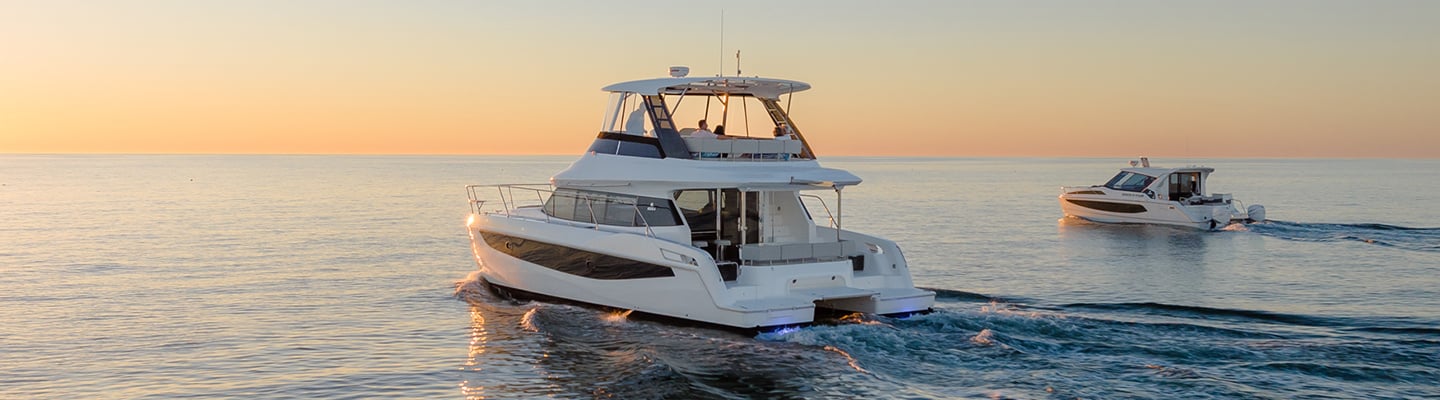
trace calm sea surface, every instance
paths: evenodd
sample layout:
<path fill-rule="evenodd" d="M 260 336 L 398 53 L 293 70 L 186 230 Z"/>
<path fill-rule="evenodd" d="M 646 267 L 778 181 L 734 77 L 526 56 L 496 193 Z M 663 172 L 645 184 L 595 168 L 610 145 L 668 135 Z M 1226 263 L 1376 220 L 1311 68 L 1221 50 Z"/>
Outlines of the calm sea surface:
<path fill-rule="evenodd" d="M 72 156 L 0 155 L 0 398 L 530 398 L 855 398 L 1440 398 L 1440 160 L 1153 160 L 1159 165 L 1202 163 L 1217 168 L 1209 187 L 1266 207 L 1271 222 L 1208 232 L 1150 226 L 1108 226 L 1063 220 L 1056 199 L 1060 185 L 1101 184 L 1125 164 L 1123 159 L 939 159 L 827 158 L 824 165 L 852 170 L 867 182 L 844 192 L 845 227 L 898 240 L 909 259 L 915 283 L 940 292 L 935 313 L 904 319 L 864 317 L 756 336 L 653 322 L 567 305 L 500 301 L 478 287 L 465 231 L 465 184 L 543 182 L 575 157 L 213 156 Z"/>

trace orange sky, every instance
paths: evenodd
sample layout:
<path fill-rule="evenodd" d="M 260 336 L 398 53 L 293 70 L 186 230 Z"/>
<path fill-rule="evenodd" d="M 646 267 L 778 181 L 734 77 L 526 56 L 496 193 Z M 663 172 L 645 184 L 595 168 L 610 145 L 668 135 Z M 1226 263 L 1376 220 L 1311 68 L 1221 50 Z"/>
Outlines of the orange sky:
<path fill-rule="evenodd" d="M 695 75 L 734 74 L 733 51 L 742 50 L 743 73 L 811 82 L 815 89 L 795 96 L 792 112 L 820 155 L 1026 156 L 1343 157 L 1440 158 L 1440 14 L 1440 1 L 1014 2 L 1010 1 L 726 3 L 723 51 L 718 6 L 657 2 L 608 2 L 294 1 L 0 1 L 0 153 L 579 154 L 599 127 L 605 96 L 598 88 L 614 82 L 663 76 L 670 65 L 689 65 Z"/>

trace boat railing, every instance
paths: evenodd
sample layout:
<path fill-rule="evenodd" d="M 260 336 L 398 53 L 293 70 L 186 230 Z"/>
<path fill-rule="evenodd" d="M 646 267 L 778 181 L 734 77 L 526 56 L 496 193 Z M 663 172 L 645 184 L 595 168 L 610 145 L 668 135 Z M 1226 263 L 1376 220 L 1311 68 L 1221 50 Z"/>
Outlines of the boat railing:
<path fill-rule="evenodd" d="M 597 201 L 604 201 L 599 207 L 609 207 L 613 205 L 627 206 L 634 211 L 632 221 L 638 218 L 639 225 L 622 226 L 633 228 L 643 228 L 646 236 L 654 238 L 653 229 L 641 209 L 638 197 L 616 194 L 572 193 L 556 193 L 549 184 L 493 184 L 489 185 L 467 185 L 466 188 L 472 213 L 503 215 L 510 218 L 538 219 L 515 214 L 515 210 L 522 208 L 543 208 L 550 198 L 557 195 L 571 197 L 578 203 L 583 201 L 588 210 L 589 221 L 552 217 L 550 213 L 541 210 L 543 221 L 552 223 L 561 222 L 568 224 L 583 224 L 598 230 L 621 232 L 634 232 L 620 226 L 603 223 L 596 217 Z M 498 196 L 499 204 L 489 201 L 481 191 L 494 188 Z"/>
<path fill-rule="evenodd" d="M 1245 204 L 1240 200 L 1232 198 L 1230 202 L 1233 211 L 1243 214 L 1247 218 L 1249 217 L 1248 213 L 1248 209 Z"/>
<path fill-rule="evenodd" d="M 831 211 L 823 198 L 812 194 L 800 194 L 802 205 L 806 199 L 811 199 L 815 201 L 818 201 L 822 208 L 827 214 L 829 221 L 828 227 L 835 228 L 836 226 L 836 220 L 834 215 Z"/>
<path fill-rule="evenodd" d="M 1103 185 L 1088 185 L 1084 186 L 1061 186 L 1061 193 L 1068 193 L 1090 191 L 1101 192 L 1092 194 L 1102 194 L 1104 193 L 1098 189 L 1103 188 Z"/>
<path fill-rule="evenodd" d="M 472 213 L 478 214 L 493 213 L 498 213 L 513 217 L 512 211 L 520 207 L 535 206 L 542 206 L 548 199 L 548 194 L 553 194 L 549 184 L 490 184 L 488 185 L 467 185 L 466 189 Z M 493 198 L 488 198 L 479 191 L 490 188 L 497 189 L 499 204 L 492 202 Z M 523 194 L 528 191 L 535 195 L 533 202 L 527 194 L 523 200 L 515 195 L 515 189 L 520 189 Z"/>

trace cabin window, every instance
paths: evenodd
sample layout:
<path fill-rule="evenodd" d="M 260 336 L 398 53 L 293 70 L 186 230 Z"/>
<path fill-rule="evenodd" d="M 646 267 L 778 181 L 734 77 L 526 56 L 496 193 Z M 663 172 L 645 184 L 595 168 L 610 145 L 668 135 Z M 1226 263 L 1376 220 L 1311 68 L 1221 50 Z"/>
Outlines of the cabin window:
<path fill-rule="evenodd" d="M 598 220 L 592 211 L 599 211 L 603 217 L 604 209 L 602 203 L 599 208 L 594 207 L 593 198 L 582 194 L 575 195 L 575 205 L 572 216 L 572 220 L 580 222 L 584 222 L 593 223 Z"/>
<path fill-rule="evenodd" d="M 632 223 L 636 226 L 644 226 L 647 224 L 650 226 L 675 226 L 680 225 L 679 218 L 673 209 L 669 200 L 660 198 L 644 197 L 638 197 L 635 208 L 640 212 Z"/>
<path fill-rule="evenodd" d="M 679 219 L 666 199 L 567 189 L 555 190 L 542 209 L 551 217 L 585 223 L 597 223 L 605 225 L 631 227 L 679 226 Z"/>
<path fill-rule="evenodd" d="M 691 228 L 692 232 L 715 231 L 715 191 L 707 189 L 696 189 L 692 190 L 683 190 L 676 193 L 675 202 L 677 207 Z"/>
<path fill-rule="evenodd" d="M 625 201 L 616 201 L 617 199 L 606 199 L 605 206 L 604 218 L 600 220 L 602 224 L 624 226 L 634 226 L 635 216 L 635 206 Z"/>
<path fill-rule="evenodd" d="M 611 132 L 601 132 L 586 152 L 598 154 L 610 154 L 650 158 L 663 158 L 658 138 Z"/>
<path fill-rule="evenodd" d="M 1125 171 L 1118 174 L 1108 182 L 1106 183 L 1105 187 L 1112 189 L 1125 191 L 1140 192 L 1149 186 L 1156 178 L 1128 171 Z"/>
<path fill-rule="evenodd" d="M 558 190 L 552 194 L 545 205 L 545 209 L 548 214 L 553 217 L 568 220 L 574 220 L 574 212 L 576 200 L 574 190 Z"/>

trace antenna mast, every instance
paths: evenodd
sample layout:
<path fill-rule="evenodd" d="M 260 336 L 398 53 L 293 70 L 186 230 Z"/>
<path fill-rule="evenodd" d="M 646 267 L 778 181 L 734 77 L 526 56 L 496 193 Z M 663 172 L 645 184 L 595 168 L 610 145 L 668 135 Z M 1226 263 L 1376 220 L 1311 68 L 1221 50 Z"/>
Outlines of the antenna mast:
<path fill-rule="evenodd" d="M 719 40 L 720 44 L 720 55 L 719 59 L 720 63 L 719 67 L 717 70 L 717 75 L 723 76 L 724 46 L 724 10 L 722 9 L 720 13 L 720 36 Z"/>
<path fill-rule="evenodd" d="M 740 54 L 740 50 L 737 50 L 735 55 L 736 61 L 736 75 L 737 77 L 741 75 Z"/>

